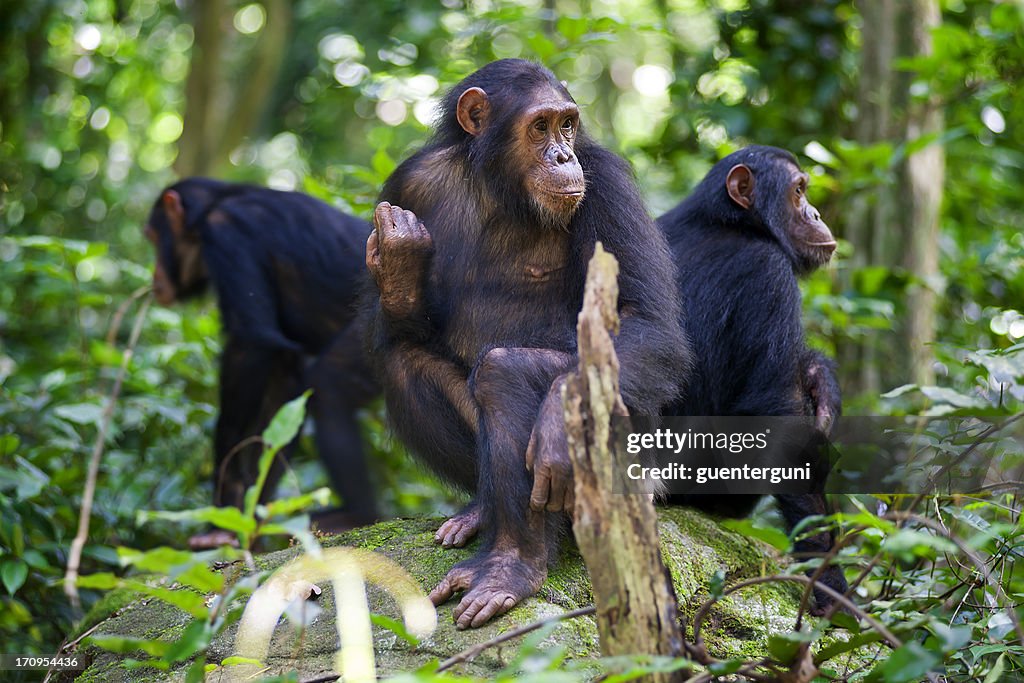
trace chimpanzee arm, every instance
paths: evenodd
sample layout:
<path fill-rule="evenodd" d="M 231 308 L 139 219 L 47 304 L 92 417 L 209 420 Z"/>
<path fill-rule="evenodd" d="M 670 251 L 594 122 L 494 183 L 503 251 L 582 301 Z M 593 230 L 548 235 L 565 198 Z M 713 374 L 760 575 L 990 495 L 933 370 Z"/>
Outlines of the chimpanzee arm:
<path fill-rule="evenodd" d="M 301 345 L 287 338 L 282 331 L 279 316 L 277 294 L 262 265 L 271 258 L 264 252 L 265 246 L 261 245 L 259 232 L 264 225 L 274 225 L 274 217 L 260 203 L 240 199 L 227 202 L 212 211 L 206 218 L 207 225 L 202 232 L 203 252 L 216 291 L 222 318 L 222 324 L 229 336 L 257 344 L 293 351 L 301 351 Z"/>
<path fill-rule="evenodd" d="M 376 227 L 367 243 L 367 265 L 378 287 L 369 296 L 368 314 L 370 318 L 370 355 L 381 378 L 391 422 L 401 438 L 432 465 L 436 472 L 471 491 L 475 487 L 477 475 L 474 446 L 479 417 L 477 406 L 468 388 L 468 370 L 431 347 L 428 343 L 433 331 L 425 315 L 425 279 L 433 249 L 430 235 L 414 214 L 382 202 L 375 212 Z"/>
<path fill-rule="evenodd" d="M 675 271 L 666 242 L 660 230 L 649 217 L 626 163 L 617 156 L 601 149 L 590 149 L 580 158 L 585 168 L 601 168 L 606 171 L 589 177 L 586 197 L 580 210 L 588 212 L 588 220 L 581 224 L 596 226 L 595 238 L 619 261 L 619 310 L 621 318 L 620 331 L 614 342 L 620 363 L 620 389 L 624 402 L 631 412 L 640 415 L 657 415 L 664 405 L 679 395 L 690 361 L 689 345 L 680 324 L 680 303 L 675 281 Z"/>

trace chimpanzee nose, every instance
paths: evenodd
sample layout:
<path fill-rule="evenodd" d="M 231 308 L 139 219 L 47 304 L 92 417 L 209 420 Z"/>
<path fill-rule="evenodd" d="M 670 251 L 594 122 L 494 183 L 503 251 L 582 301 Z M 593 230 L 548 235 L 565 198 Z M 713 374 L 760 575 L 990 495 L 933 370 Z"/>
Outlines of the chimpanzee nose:
<path fill-rule="evenodd" d="M 567 163 L 572 159 L 572 155 L 564 149 L 560 148 L 556 151 L 555 157 L 556 163 L 561 164 Z"/>

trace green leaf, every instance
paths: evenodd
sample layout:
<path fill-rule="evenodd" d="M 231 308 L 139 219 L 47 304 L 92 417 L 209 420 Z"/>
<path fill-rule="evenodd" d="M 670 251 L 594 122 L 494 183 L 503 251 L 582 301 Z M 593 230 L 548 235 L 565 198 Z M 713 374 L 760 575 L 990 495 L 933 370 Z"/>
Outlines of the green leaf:
<path fill-rule="evenodd" d="M 122 580 L 110 573 L 97 573 L 79 577 L 77 583 L 80 588 L 90 588 L 100 590 L 111 590 L 122 585 Z"/>
<path fill-rule="evenodd" d="M 734 673 L 747 664 L 746 660 L 741 658 L 732 659 L 714 663 L 708 666 L 708 671 L 718 676 L 722 676 Z"/>
<path fill-rule="evenodd" d="M 881 394 L 881 398 L 890 399 L 899 397 L 909 392 L 917 389 L 919 385 L 913 384 L 904 384 L 885 393 Z"/>
<path fill-rule="evenodd" d="M 121 654 L 133 653 L 140 650 L 154 657 L 162 657 L 169 647 L 169 643 L 163 641 L 111 635 L 98 634 L 88 637 L 88 642 L 109 651 Z"/>
<path fill-rule="evenodd" d="M 585 18 L 566 16 L 559 17 L 556 23 L 556 30 L 570 42 L 575 42 L 587 32 L 588 26 L 588 22 Z"/>
<path fill-rule="evenodd" d="M 872 673 L 881 674 L 881 679 L 888 683 L 915 683 L 925 679 L 927 674 L 940 663 L 939 657 L 915 642 L 911 642 L 895 650 L 887 659 L 874 669 Z"/>
<path fill-rule="evenodd" d="M 817 640 L 821 634 L 813 631 L 791 631 L 793 632 L 779 633 L 770 635 L 768 641 L 768 651 L 775 660 L 783 664 L 788 664 L 795 658 L 801 645 Z"/>
<path fill-rule="evenodd" d="M 393 633 L 412 647 L 417 647 L 419 644 L 419 640 L 405 629 L 404 624 L 400 621 L 383 615 L 371 613 L 370 618 L 372 623 Z"/>
<path fill-rule="evenodd" d="M 159 599 L 180 609 L 198 619 L 205 619 L 209 612 L 205 604 L 205 596 L 186 589 L 172 589 L 156 586 L 152 586 L 140 581 L 125 581 L 125 585 L 139 592 Z"/>
<path fill-rule="evenodd" d="M 722 525 L 727 528 L 742 534 L 748 537 L 754 538 L 765 542 L 781 552 L 785 552 L 789 550 L 791 546 L 790 540 L 787 534 L 776 528 L 757 526 L 751 519 L 744 519 L 740 520 L 727 520 L 723 521 Z"/>
<path fill-rule="evenodd" d="M 205 593 L 218 593 L 223 589 L 224 583 L 224 578 L 223 574 L 213 571 L 204 563 L 197 562 L 184 571 L 174 577 L 176 581 L 182 584 L 193 588 L 198 591 Z"/>
<path fill-rule="evenodd" d="M 223 529 L 237 533 L 252 533 L 256 528 L 256 521 L 250 516 L 244 515 L 242 511 L 233 507 L 206 507 L 193 510 L 175 511 L 140 511 L 137 516 L 138 522 L 142 524 L 152 519 L 156 519 L 175 522 L 186 521 L 200 523 L 208 523 Z"/>
<path fill-rule="evenodd" d="M 844 641 L 837 641 L 820 649 L 815 655 L 814 659 L 815 663 L 822 663 L 843 654 L 856 650 L 865 645 L 882 640 L 882 635 L 875 631 L 867 631 L 852 637 L 848 640 Z"/>
<path fill-rule="evenodd" d="M 995 641 L 999 641 L 1014 629 L 1013 620 L 1004 612 L 997 612 L 990 617 L 987 623 L 988 633 L 989 638 Z"/>
<path fill-rule="evenodd" d="M 102 416 L 103 410 L 100 405 L 93 403 L 80 403 L 57 406 L 53 412 L 59 417 L 73 423 L 83 425 L 98 425 Z"/>
<path fill-rule="evenodd" d="M 725 572 L 722 570 L 717 570 L 712 576 L 709 581 L 708 586 L 710 597 L 718 599 L 724 595 L 726 576 Z"/>
<path fill-rule="evenodd" d="M 962 394 L 950 388 L 934 386 L 923 386 L 919 388 L 926 397 L 937 403 L 944 403 L 961 408 L 981 408 L 986 406 L 985 402 L 976 398 Z"/>
<path fill-rule="evenodd" d="M 983 683 L 999 683 L 1002 679 L 1005 668 L 1007 655 L 1004 653 L 999 656 L 990 672 L 986 676 Z"/>
<path fill-rule="evenodd" d="M 297 434 L 305 419 L 306 404 L 311 393 L 308 389 L 300 396 L 282 406 L 262 434 L 263 439 L 269 449 L 279 450 L 289 443 Z"/>
<path fill-rule="evenodd" d="M 258 511 L 261 517 L 266 519 L 278 516 L 286 516 L 316 506 L 325 506 L 330 502 L 331 490 L 326 487 L 321 487 L 315 491 L 297 496 L 275 500 L 264 506 L 259 506 Z"/>
<path fill-rule="evenodd" d="M 886 538 L 882 545 L 886 551 L 899 555 L 906 559 L 911 560 L 917 557 L 930 556 L 930 551 L 953 553 L 959 552 L 957 546 L 947 538 L 921 530 L 901 529 L 893 535 Z"/>
<path fill-rule="evenodd" d="M 12 595 L 25 583 L 28 575 L 28 566 L 22 559 L 7 559 L 0 568 L 0 577 L 9 594 Z"/>
<path fill-rule="evenodd" d="M 971 641 L 972 637 L 972 627 L 968 626 L 959 626 L 953 627 L 941 622 L 934 622 L 928 628 L 935 636 L 939 640 L 943 652 L 950 653 L 959 651 Z"/>
<path fill-rule="evenodd" d="M 256 506 L 278 451 L 294 439 L 300 430 L 305 417 L 305 407 L 312 390 L 308 390 L 300 396 L 282 406 L 275 415 L 262 435 L 265 447 L 259 461 L 257 481 L 247 489 L 244 499 L 244 514 L 249 517 L 254 517 Z"/>
<path fill-rule="evenodd" d="M 220 666 L 225 667 L 244 665 L 253 665 L 261 667 L 265 665 L 260 660 L 252 658 L 237 656 L 230 656 L 221 661 Z"/>
<path fill-rule="evenodd" d="M 174 567 L 191 562 L 194 560 L 192 553 L 167 547 L 161 547 L 145 552 L 123 547 L 119 547 L 117 551 L 122 566 L 134 566 L 143 571 L 165 574 L 170 573 Z"/>
<path fill-rule="evenodd" d="M 192 622 L 182 633 L 178 640 L 170 646 L 164 656 L 168 660 L 172 662 L 179 662 L 190 658 L 207 647 L 212 637 L 212 631 L 205 620 L 200 619 Z"/>

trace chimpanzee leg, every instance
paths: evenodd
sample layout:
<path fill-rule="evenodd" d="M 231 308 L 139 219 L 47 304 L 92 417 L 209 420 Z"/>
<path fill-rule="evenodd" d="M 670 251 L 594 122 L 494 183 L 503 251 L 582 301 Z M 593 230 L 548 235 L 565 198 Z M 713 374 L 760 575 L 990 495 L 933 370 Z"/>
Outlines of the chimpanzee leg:
<path fill-rule="evenodd" d="M 297 354 L 268 347 L 245 345 L 229 340 L 221 356 L 220 391 L 220 411 L 218 416 L 214 446 L 216 457 L 213 481 L 215 506 L 243 507 L 245 491 L 257 481 L 261 444 L 255 443 L 238 448 L 245 440 L 261 434 L 280 406 L 300 393 L 301 361 Z M 194 549 L 204 549 L 235 542 L 233 534 L 221 530 L 211 529 L 190 538 L 189 545 Z M 269 473 L 260 499 L 265 500 L 271 496 L 284 469 L 283 462 L 292 448 L 291 443 L 277 455 Z"/>
<path fill-rule="evenodd" d="M 307 371 L 307 386 L 313 387 L 310 409 L 315 425 L 317 446 L 320 458 L 342 503 L 342 509 L 314 516 L 321 530 L 338 532 L 375 521 L 378 516 L 375 493 L 372 487 L 356 412 L 379 393 L 379 388 L 369 369 L 363 349 L 363 331 L 359 324 L 353 323 L 339 334 L 326 351 Z"/>
<path fill-rule="evenodd" d="M 470 493 L 476 490 L 478 475 L 476 447 L 479 412 L 468 387 L 466 370 L 449 360 L 420 347 L 409 344 L 398 344 L 387 351 L 379 366 L 390 423 L 400 438 L 417 457 L 421 458 L 436 475 Z"/>
<path fill-rule="evenodd" d="M 825 498 L 820 494 L 811 494 L 775 495 L 776 499 L 787 526 L 787 531 L 791 532 L 808 516 L 828 514 Z M 794 554 L 825 555 L 833 548 L 835 541 L 832 531 L 825 531 L 799 540 L 794 545 Z M 839 593 L 845 593 L 848 587 L 842 568 L 837 565 L 830 565 L 819 578 L 821 582 Z M 817 614 L 823 613 L 824 609 L 833 603 L 833 599 L 822 591 L 815 589 L 814 594 L 817 609 L 811 610 Z"/>
<path fill-rule="evenodd" d="M 216 469 L 214 475 L 214 501 L 216 505 L 243 507 L 245 490 L 256 481 L 261 445 L 256 443 L 237 449 L 238 445 L 246 439 L 260 435 L 281 405 L 301 393 L 301 360 L 296 353 L 265 347 L 251 346 L 228 341 L 221 359 L 220 392 L 220 408 L 215 437 Z M 271 495 L 283 469 L 279 460 L 272 468 L 261 498 L 266 499 Z"/>
<path fill-rule="evenodd" d="M 488 352 L 474 370 L 471 386 L 481 414 L 479 439 L 480 475 L 476 499 L 480 507 L 484 544 L 479 555 L 455 566 L 430 595 L 435 604 L 443 603 L 457 590 L 467 591 L 453 613 L 458 628 L 479 626 L 537 592 L 546 576 L 549 554 L 555 550 L 565 519 L 564 513 L 533 512 L 529 506 L 533 478 L 525 467 L 525 454 L 540 407 L 555 380 L 575 364 L 570 354 L 545 349 L 501 348 Z"/>

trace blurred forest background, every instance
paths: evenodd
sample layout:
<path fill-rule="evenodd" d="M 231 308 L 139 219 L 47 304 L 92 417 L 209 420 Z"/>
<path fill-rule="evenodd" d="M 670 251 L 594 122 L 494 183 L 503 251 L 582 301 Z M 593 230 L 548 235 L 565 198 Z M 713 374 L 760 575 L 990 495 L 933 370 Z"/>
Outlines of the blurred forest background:
<path fill-rule="evenodd" d="M 892 414 L 965 410 L 1015 415 L 1024 396 L 1024 3 L 965 0 L 426 0 L 263 0 L 5 0 L 0 6 L 0 635 L 6 652 L 53 652 L 72 618 L 57 583 L 75 530 L 87 462 L 134 317 L 128 298 L 149 283 L 152 257 L 141 228 L 159 189 L 181 176 L 204 175 L 304 191 L 366 218 L 388 172 L 425 141 L 438 98 L 455 82 L 491 59 L 520 56 L 541 61 L 569 84 L 590 134 L 631 161 L 655 216 L 681 200 L 717 159 L 749 142 L 780 146 L 795 152 L 811 175 L 810 196 L 842 243 L 833 265 L 804 285 L 810 343 L 839 358 L 848 414 Z M 148 311 L 107 441 L 83 572 L 117 568 L 116 546 L 180 545 L 190 530 L 159 523 L 137 524 L 139 510 L 179 510 L 209 503 L 219 326 L 215 303 Z M 450 511 L 453 499 L 406 459 L 383 428 L 379 408 L 364 418 L 384 507 L 391 515 Z M 306 490 L 325 481 L 313 457 L 298 458 L 288 487 Z M 1010 548 L 1022 546 L 1015 512 L 1007 535 Z"/>

